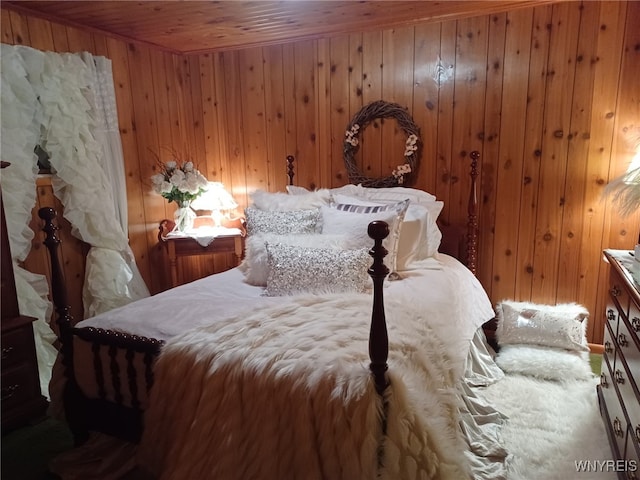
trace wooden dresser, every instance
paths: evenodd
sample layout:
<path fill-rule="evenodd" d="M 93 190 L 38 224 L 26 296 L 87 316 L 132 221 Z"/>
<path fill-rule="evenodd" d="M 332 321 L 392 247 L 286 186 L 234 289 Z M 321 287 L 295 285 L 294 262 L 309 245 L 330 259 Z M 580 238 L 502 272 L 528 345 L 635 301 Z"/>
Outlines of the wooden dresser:
<path fill-rule="evenodd" d="M 622 479 L 640 479 L 640 295 L 640 265 L 627 250 L 606 250 L 603 255 L 610 264 L 610 281 L 606 312 L 607 321 L 604 336 L 604 352 L 598 396 L 601 410 L 615 459 L 620 461 L 616 469 Z"/>
<path fill-rule="evenodd" d="M 1 424 L 3 433 L 45 413 L 47 401 L 41 394 L 32 322 L 33 318 L 20 315 L 19 311 L 3 206 L 0 192 L 0 204 L 1 220 L 0 229 L 1 243 L 0 248 L 1 260 L 1 339 Z"/>

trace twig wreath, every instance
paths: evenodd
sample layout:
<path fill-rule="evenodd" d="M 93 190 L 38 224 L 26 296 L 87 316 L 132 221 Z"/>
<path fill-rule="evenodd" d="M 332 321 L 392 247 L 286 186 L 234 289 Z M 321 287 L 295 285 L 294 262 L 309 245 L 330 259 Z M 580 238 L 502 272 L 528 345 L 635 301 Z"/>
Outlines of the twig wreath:
<path fill-rule="evenodd" d="M 350 182 L 354 184 L 361 184 L 367 187 L 388 187 L 401 185 L 409 183 L 412 174 L 417 171 L 420 149 L 419 129 L 405 108 L 395 103 L 391 103 L 380 100 L 365 105 L 352 119 L 347 127 L 343 148 L 344 161 L 348 174 Z M 377 118 L 394 118 L 407 136 L 404 154 L 404 162 L 396 167 L 390 176 L 379 178 L 371 178 L 366 176 L 358 169 L 354 157 L 359 148 L 359 136 L 366 126 Z"/>

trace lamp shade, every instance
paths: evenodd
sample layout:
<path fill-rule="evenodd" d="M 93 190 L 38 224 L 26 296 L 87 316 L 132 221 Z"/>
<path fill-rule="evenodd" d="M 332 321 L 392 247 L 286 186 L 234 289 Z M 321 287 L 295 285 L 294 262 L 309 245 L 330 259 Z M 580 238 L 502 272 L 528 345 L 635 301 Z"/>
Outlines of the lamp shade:
<path fill-rule="evenodd" d="M 225 189 L 222 183 L 218 182 L 208 182 L 206 189 L 202 194 L 191 203 L 191 208 L 195 210 L 199 210 L 218 211 L 235 209 L 238 205 L 230 194 Z"/>

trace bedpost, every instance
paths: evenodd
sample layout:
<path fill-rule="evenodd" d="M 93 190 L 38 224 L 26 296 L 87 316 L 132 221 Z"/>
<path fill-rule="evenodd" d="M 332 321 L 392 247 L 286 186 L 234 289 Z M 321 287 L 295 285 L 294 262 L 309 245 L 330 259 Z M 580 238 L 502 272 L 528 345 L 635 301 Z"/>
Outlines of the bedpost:
<path fill-rule="evenodd" d="M 294 169 L 293 162 L 294 164 L 294 158 L 291 154 L 286 157 L 287 163 L 287 167 L 288 185 L 293 185 Z"/>
<path fill-rule="evenodd" d="M 51 287 L 53 300 L 58 316 L 56 322 L 60 330 L 60 338 L 70 333 L 68 328 L 72 327 L 73 318 L 70 313 L 64 275 L 58 255 L 58 249 L 60 241 L 56 234 L 58 228 L 53 221 L 56 217 L 56 213 L 54 209 L 49 207 L 45 207 L 38 210 L 38 216 L 46 222 L 42 229 L 47 236 L 43 242 L 49 251 L 51 267 Z"/>
<path fill-rule="evenodd" d="M 383 282 L 390 271 L 383 261 L 388 252 L 381 242 L 389 235 L 389 228 L 386 222 L 380 221 L 374 221 L 368 225 L 368 234 L 374 241 L 374 245 L 369 253 L 373 258 L 373 263 L 368 272 L 373 281 L 373 305 L 369 341 L 370 369 L 373 375 L 377 392 L 382 395 L 388 384 L 386 373 L 388 367 L 387 363 L 389 346 L 384 307 L 383 292 Z"/>
<path fill-rule="evenodd" d="M 477 258 L 478 236 L 478 210 L 477 187 L 477 182 L 478 172 L 477 167 L 480 154 L 477 150 L 470 153 L 471 161 L 471 169 L 470 173 L 471 181 L 471 186 L 468 206 L 467 259 L 467 266 L 475 276 L 477 273 Z"/>
<path fill-rule="evenodd" d="M 56 234 L 58 228 L 53 221 L 56 216 L 55 209 L 48 207 L 40 208 L 37 215 L 46 222 L 42 230 L 47 234 L 44 243 L 49 252 L 51 268 L 51 288 L 54 306 L 58 315 L 56 321 L 58 329 L 58 336 L 61 345 L 60 349 L 65 378 L 64 401 L 65 416 L 70 429 L 73 434 L 76 445 L 83 443 L 88 439 L 88 432 L 84 423 L 84 415 L 78 399 L 79 390 L 73 371 L 73 336 L 72 332 L 73 324 L 73 318 L 70 312 L 64 274 L 58 254 L 58 249 L 60 241 Z"/>

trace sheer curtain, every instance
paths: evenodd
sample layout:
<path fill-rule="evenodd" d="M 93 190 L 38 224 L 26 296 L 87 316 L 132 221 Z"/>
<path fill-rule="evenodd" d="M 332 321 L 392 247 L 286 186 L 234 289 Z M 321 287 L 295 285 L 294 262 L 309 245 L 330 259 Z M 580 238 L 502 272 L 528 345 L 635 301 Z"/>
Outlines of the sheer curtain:
<path fill-rule="evenodd" d="M 91 248 L 87 258 L 83 297 L 86 316 L 92 316 L 149 295 L 128 244 L 124 166 L 117 121 L 111 63 L 108 59 L 87 54 L 62 54 L 40 51 L 27 47 L 2 44 L 2 157 L 13 164 L 4 170 L 1 178 L 21 313 L 39 318 L 37 324 L 47 328 L 43 334 L 36 325 L 36 341 L 51 346 L 53 338 L 47 323 L 51 306 L 46 299 L 47 288 L 42 289 L 42 278 L 35 278 L 16 265 L 28 255 L 33 234 L 28 224 L 35 204 L 37 167 L 34 147 L 39 144 L 49 155 L 55 173 L 52 179 L 54 192 L 64 205 L 64 216 L 71 223 L 73 235 L 90 244 Z M 52 359 L 42 352 L 50 349 L 46 347 L 38 351 L 41 374 L 50 375 Z M 42 311 L 28 313 L 36 296 L 43 302 Z"/>

